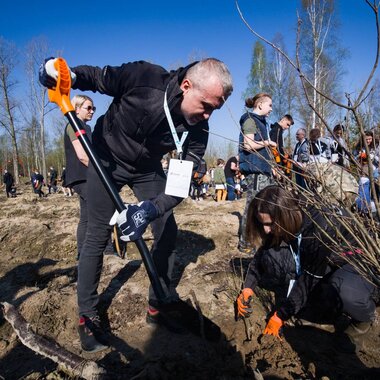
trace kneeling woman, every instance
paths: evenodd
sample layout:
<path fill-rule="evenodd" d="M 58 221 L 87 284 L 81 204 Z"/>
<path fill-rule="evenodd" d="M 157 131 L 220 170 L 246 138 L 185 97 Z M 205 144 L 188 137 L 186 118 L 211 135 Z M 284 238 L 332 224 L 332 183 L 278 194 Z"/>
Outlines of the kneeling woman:
<path fill-rule="evenodd" d="M 368 331 L 375 316 L 375 303 L 372 297 L 376 288 L 362 277 L 344 257 L 345 253 L 354 251 L 352 246 L 348 247 L 348 242 L 352 240 L 348 231 L 344 227 L 349 220 L 342 211 L 335 208 L 318 210 L 316 206 L 304 204 L 300 207 L 300 201 L 291 193 L 276 185 L 272 185 L 265 188 L 258 193 L 249 206 L 247 222 L 247 235 L 252 245 L 259 248 L 250 264 L 243 289 L 237 300 L 238 315 L 245 317 L 250 313 L 249 303 L 256 285 L 273 291 L 280 296 L 265 329 L 264 334 L 279 336 L 279 330 L 291 316 L 310 315 L 310 310 L 314 309 L 320 318 L 334 320 L 344 314 L 350 317 L 351 322 L 342 336 L 347 342 L 348 350 L 355 350 L 355 345 L 361 341 L 361 336 Z"/>

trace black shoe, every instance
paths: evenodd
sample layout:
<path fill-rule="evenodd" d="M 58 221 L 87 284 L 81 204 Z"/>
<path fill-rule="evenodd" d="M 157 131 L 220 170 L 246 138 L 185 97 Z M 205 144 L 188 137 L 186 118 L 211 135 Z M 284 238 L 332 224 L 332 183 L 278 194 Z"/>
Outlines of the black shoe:
<path fill-rule="evenodd" d="M 183 326 L 172 317 L 168 315 L 164 315 L 162 312 L 156 311 L 155 313 L 151 313 L 149 310 L 146 315 L 146 321 L 148 325 L 155 327 L 161 326 L 166 328 L 169 331 L 176 334 L 185 334 L 187 331 L 185 327 Z"/>
<path fill-rule="evenodd" d="M 348 327 L 341 333 L 336 335 L 335 346 L 338 351 L 346 353 L 354 353 L 364 349 L 364 345 L 366 337 L 366 335 L 369 331 L 372 325 L 372 322 L 360 322 L 352 321 Z"/>
<path fill-rule="evenodd" d="M 95 353 L 108 348 L 104 341 L 103 335 L 104 335 L 100 325 L 100 321 L 98 316 L 92 317 L 94 318 L 81 317 L 79 323 L 78 327 L 78 331 L 80 339 L 82 349 L 87 352 Z"/>

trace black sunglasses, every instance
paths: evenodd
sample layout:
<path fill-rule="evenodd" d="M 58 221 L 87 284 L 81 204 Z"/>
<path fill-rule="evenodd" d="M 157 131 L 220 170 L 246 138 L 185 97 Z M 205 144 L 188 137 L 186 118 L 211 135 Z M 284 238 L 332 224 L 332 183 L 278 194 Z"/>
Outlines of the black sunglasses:
<path fill-rule="evenodd" d="M 92 109 L 93 112 L 96 112 L 96 107 L 94 106 L 89 106 L 85 107 L 81 107 L 84 109 L 88 111 L 89 113 Z"/>

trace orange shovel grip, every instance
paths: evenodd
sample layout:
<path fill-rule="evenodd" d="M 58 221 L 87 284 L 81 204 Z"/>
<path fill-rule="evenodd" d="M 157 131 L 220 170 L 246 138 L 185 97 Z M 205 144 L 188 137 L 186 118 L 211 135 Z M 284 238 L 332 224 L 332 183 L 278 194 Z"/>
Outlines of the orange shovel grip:
<path fill-rule="evenodd" d="M 66 62 L 63 58 L 57 58 L 54 65 L 58 72 L 58 75 L 56 87 L 53 89 L 48 89 L 48 96 L 50 101 L 57 104 L 60 108 L 63 113 L 65 114 L 70 111 L 75 111 L 70 101 L 71 77 L 69 68 Z"/>

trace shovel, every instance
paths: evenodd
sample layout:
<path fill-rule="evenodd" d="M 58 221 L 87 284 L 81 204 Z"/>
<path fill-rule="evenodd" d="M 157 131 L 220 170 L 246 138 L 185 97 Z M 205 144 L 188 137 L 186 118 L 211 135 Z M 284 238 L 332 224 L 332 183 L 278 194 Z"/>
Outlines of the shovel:
<path fill-rule="evenodd" d="M 63 113 L 66 117 L 77 136 L 81 144 L 88 156 L 103 184 L 115 206 L 116 210 L 120 213 L 126 208 L 115 186 L 92 147 L 88 137 L 82 133 L 81 123 L 76 114 L 70 100 L 71 78 L 70 72 L 66 61 L 62 58 L 58 58 L 55 62 L 55 67 L 58 73 L 57 83 L 55 89 L 48 89 L 48 96 L 50 101 L 58 105 Z M 154 291 L 159 303 L 162 304 L 168 303 L 166 295 L 158 276 L 156 268 L 147 246 L 142 238 L 135 241 L 137 247 L 141 256 Z"/>

